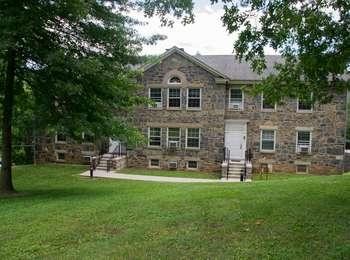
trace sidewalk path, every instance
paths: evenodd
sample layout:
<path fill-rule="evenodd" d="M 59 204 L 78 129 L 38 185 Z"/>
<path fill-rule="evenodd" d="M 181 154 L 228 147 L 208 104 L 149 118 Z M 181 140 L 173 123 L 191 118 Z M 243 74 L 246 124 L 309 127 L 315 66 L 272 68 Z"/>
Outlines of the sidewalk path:
<path fill-rule="evenodd" d="M 240 180 L 238 179 L 232 179 L 228 180 L 224 179 L 207 179 L 191 178 L 169 177 L 157 176 L 139 175 L 127 174 L 117 173 L 112 171 L 108 172 L 101 170 L 94 170 L 93 175 L 94 177 L 101 178 L 123 179 L 128 180 L 150 181 L 159 182 L 185 183 L 207 183 L 230 182 L 240 182 Z M 90 176 L 90 172 L 86 171 L 79 175 L 84 176 Z M 251 180 L 247 180 L 248 183 Z"/>

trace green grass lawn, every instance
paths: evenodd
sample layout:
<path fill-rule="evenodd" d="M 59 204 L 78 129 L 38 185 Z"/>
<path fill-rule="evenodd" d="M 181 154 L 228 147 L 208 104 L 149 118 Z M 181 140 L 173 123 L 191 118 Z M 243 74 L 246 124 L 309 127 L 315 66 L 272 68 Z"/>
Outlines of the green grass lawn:
<path fill-rule="evenodd" d="M 155 169 L 135 168 L 125 168 L 120 170 L 116 172 L 121 173 L 129 174 L 144 175 L 158 176 L 173 177 L 196 178 L 213 179 L 217 179 L 220 177 L 220 173 L 201 172 L 197 171 L 177 171 L 167 170 Z"/>
<path fill-rule="evenodd" d="M 76 166 L 47 165 L 35 167 L 31 166 L 15 167 L 14 176 L 15 186 L 22 194 L 16 197 L 0 198 L 0 259 L 26 259 L 30 258 L 49 259 L 104 259 L 108 258 L 131 259 L 182 259 L 186 258 L 199 259 L 350 259 L 350 175 L 342 176 L 299 176 L 281 180 L 259 181 L 248 183 L 221 183 L 183 184 L 83 178 L 78 175 L 84 168 Z"/>

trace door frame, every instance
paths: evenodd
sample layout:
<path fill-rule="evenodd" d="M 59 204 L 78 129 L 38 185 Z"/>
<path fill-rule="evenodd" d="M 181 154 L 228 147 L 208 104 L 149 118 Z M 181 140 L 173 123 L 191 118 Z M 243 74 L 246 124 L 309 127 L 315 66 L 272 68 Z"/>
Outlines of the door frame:
<path fill-rule="evenodd" d="M 224 131 L 224 144 L 226 148 L 227 146 L 226 133 L 233 132 L 238 132 L 236 131 L 231 131 L 227 130 L 226 126 L 229 124 L 235 124 L 243 126 L 241 130 L 242 134 L 244 137 L 243 145 L 244 147 L 242 148 L 243 150 L 241 158 L 235 158 L 231 156 L 233 154 L 230 150 L 230 159 L 237 160 L 241 160 L 245 158 L 245 153 L 247 146 L 247 125 L 249 121 L 250 120 L 242 119 L 228 119 L 230 120 L 225 120 Z"/>

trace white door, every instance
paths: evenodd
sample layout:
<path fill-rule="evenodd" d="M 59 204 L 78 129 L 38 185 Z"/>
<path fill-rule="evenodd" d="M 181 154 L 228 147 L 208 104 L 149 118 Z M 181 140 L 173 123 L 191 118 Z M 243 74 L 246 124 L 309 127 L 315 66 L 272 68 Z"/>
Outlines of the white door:
<path fill-rule="evenodd" d="M 230 159 L 239 160 L 243 160 L 245 156 L 246 146 L 246 122 L 238 121 L 237 122 L 233 121 L 227 121 L 225 124 L 225 147 L 227 147 L 230 151 Z"/>
<path fill-rule="evenodd" d="M 110 137 L 109 143 L 109 147 L 108 152 L 111 153 L 115 152 L 115 150 L 119 144 L 120 142 L 117 140 L 112 140 Z"/>

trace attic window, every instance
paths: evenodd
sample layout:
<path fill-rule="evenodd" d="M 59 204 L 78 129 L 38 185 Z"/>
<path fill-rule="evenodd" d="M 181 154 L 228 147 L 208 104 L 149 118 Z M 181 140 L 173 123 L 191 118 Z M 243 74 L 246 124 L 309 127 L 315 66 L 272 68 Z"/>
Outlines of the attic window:
<path fill-rule="evenodd" d="M 168 83 L 171 84 L 181 84 L 181 79 L 177 76 L 173 76 L 170 78 L 169 79 Z"/>

